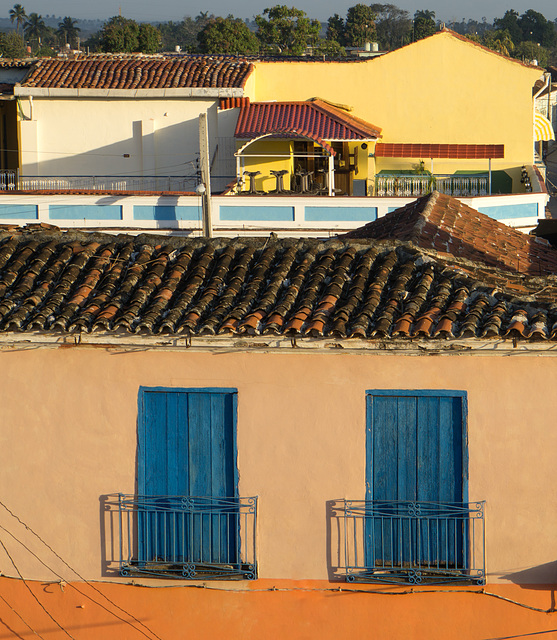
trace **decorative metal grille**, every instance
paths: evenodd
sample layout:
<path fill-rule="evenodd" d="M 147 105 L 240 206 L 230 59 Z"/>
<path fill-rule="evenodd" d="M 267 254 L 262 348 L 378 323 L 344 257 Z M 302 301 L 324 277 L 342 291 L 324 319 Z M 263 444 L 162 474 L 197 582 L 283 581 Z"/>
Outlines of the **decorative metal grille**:
<path fill-rule="evenodd" d="M 125 576 L 140 575 L 186 579 L 255 579 L 257 575 L 256 550 L 256 531 L 257 497 L 231 498 L 173 496 L 153 497 L 119 494 L 120 575 Z"/>
<path fill-rule="evenodd" d="M 26 191 L 41 190 L 64 191 L 73 190 L 96 191 L 155 191 L 190 192 L 194 191 L 199 183 L 198 175 L 182 176 L 19 176 L 13 171 L 1 171 L 0 176 L 0 190 L 4 191 L 17 189 Z"/>
<path fill-rule="evenodd" d="M 485 547 L 484 502 L 468 503 L 448 503 L 389 501 L 351 501 L 345 500 L 338 503 L 339 515 L 344 522 L 343 541 L 343 573 L 348 581 L 421 584 L 466 583 L 485 584 Z"/>
<path fill-rule="evenodd" d="M 463 175 L 412 175 L 399 174 L 395 175 L 376 175 L 375 180 L 375 196 L 418 197 L 430 193 L 434 190 L 453 196 L 479 196 L 488 195 L 488 175 L 478 175 L 467 176 Z"/>

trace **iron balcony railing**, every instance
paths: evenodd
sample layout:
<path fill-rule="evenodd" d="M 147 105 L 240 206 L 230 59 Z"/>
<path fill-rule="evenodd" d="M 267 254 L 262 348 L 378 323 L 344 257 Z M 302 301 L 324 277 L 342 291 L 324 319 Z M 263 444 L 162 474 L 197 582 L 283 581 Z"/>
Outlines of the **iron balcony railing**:
<path fill-rule="evenodd" d="M 0 171 L 0 191 L 20 190 L 25 191 L 68 191 L 72 190 L 95 191 L 153 191 L 164 192 L 168 191 L 183 192 L 194 192 L 199 182 L 198 175 L 186 176 L 21 176 L 15 171 Z"/>
<path fill-rule="evenodd" d="M 453 196 L 483 196 L 489 194 L 489 175 L 420 175 L 399 174 L 395 175 L 375 175 L 375 196 L 419 197 L 435 190 Z"/>
<path fill-rule="evenodd" d="M 485 547 L 484 502 L 468 503 L 448 503 L 393 501 L 344 501 L 339 502 L 340 517 L 344 521 L 342 571 L 348 581 L 419 584 L 468 583 L 485 584 Z"/>
<path fill-rule="evenodd" d="M 155 497 L 118 494 L 119 520 L 120 574 L 124 576 L 141 575 L 187 579 L 253 579 L 257 578 L 256 536 L 257 497 L 239 498 L 194 497 L 184 496 L 159 496 Z"/>

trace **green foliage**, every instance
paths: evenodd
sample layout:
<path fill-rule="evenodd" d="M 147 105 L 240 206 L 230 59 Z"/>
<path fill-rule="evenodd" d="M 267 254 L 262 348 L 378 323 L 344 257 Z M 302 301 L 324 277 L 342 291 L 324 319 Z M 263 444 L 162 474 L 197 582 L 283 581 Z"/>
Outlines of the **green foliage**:
<path fill-rule="evenodd" d="M 344 19 L 339 15 L 335 13 L 333 16 L 329 17 L 327 24 L 326 38 L 330 41 L 335 41 L 341 45 L 345 45 L 344 28 Z"/>
<path fill-rule="evenodd" d="M 372 4 L 371 9 L 377 16 L 375 24 L 376 28 L 376 37 L 381 50 L 392 50 L 410 42 L 412 31 L 412 23 L 408 11 L 400 9 L 396 6 L 392 4 Z"/>
<path fill-rule="evenodd" d="M 161 40 L 159 31 L 151 25 L 145 23 L 139 24 L 134 20 L 125 18 L 121 16 L 114 16 L 107 22 L 103 26 L 100 32 L 100 36 L 99 43 L 101 51 L 108 52 L 120 52 L 131 53 L 135 52 L 154 53 L 159 49 Z"/>
<path fill-rule="evenodd" d="M 314 45 L 318 40 L 321 27 L 319 21 L 309 19 L 304 11 L 294 8 L 289 8 L 285 5 L 278 5 L 264 10 L 263 15 L 258 15 L 254 18 L 258 28 L 257 35 L 262 45 L 272 50 L 278 50 L 279 53 L 297 55 L 303 54 L 307 46 Z"/>
<path fill-rule="evenodd" d="M 138 40 L 138 49 L 140 52 L 150 54 L 155 53 L 160 50 L 161 42 L 161 36 L 159 30 L 149 23 L 139 23 Z"/>
<path fill-rule="evenodd" d="M 506 30 L 495 30 L 487 31 L 483 39 L 482 44 L 495 51 L 504 55 L 509 56 L 511 55 L 515 47 L 509 32 L 510 31 Z"/>
<path fill-rule="evenodd" d="M 14 20 L 16 23 L 16 31 L 19 32 L 20 26 L 23 25 L 27 17 L 26 12 L 24 8 L 21 4 L 15 4 L 13 8 L 9 12 L 10 20 L 13 24 Z"/>
<path fill-rule="evenodd" d="M 158 28 L 161 34 L 162 46 L 162 51 L 173 51 L 177 45 L 184 51 L 192 53 L 196 51 L 197 47 L 197 38 L 198 34 L 214 17 L 206 12 L 202 12 L 194 19 L 186 16 L 182 22 L 170 22 L 158 24 Z"/>
<path fill-rule="evenodd" d="M 494 27 L 500 31 L 506 30 L 509 34 L 514 44 L 519 44 L 522 40 L 522 31 L 518 21 L 519 15 L 517 11 L 511 9 L 506 11 L 503 18 L 498 18 L 494 20 Z"/>
<path fill-rule="evenodd" d="M 344 47 L 335 40 L 323 39 L 319 39 L 313 48 L 313 55 L 320 56 L 326 56 L 330 58 L 335 58 L 347 56 Z"/>
<path fill-rule="evenodd" d="M 518 20 L 518 25 L 521 29 L 523 41 L 531 41 L 537 43 L 545 47 L 554 47 L 557 43 L 557 33 L 554 24 L 546 19 L 542 14 L 530 9 L 520 16 Z"/>
<path fill-rule="evenodd" d="M 26 38 L 30 40 L 34 40 L 38 42 L 43 35 L 47 32 L 47 29 L 42 16 L 34 12 L 28 16 L 28 17 L 24 24 L 24 33 Z"/>
<path fill-rule="evenodd" d="M 35 53 L 36 56 L 41 57 L 56 57 L 57 53 L 52 47 L 46 44 L 42 44 Z"/>
<path fill-rule="evenodd" d="M 374 41 L 376 33 L 375 22 L 376 15 L 369 5 L 358 4 L 348 9 L 347 15 L 344 27 L 344 36 L 346 46 L 355 47 L 360 47 L 364 46 L 366 42 Z"/>
<path fill-rule="evenodd" d="M 257 53 L 259 49 L 259 41 L 256 35 L 252 33 L 244 21 L 228 16 L 227 18 L 217 17 L 210 20 L 198 34 L 199 51 L 202 53 L 217 54 L 234 54 L 238 53 L 243 54 L 248 54 Z"/>
<path fill-rule="evenodd" d="M 545 67 L 549 64 L 550 53 L 548 50 L 537 43 L 530 41 L 523 41 L 516 46 L 514 51 L 513 56 L 525 62 L 530 62 L 537 60 L 539 66 Z"/>
<path fill-rule="evenodd" d="M 416 41 L 432 35 L 435 33 L 436 27 L 434 19 L 435 17 L 435 12 L 428 10 L 419 10 L 414 13 L 413 30 L 413 40 Z"/>
<path fill-rule="evenodd" d="M 78 20 L 75 20 L 70 17 L 64 17 L 62 22 L 58 23 L 58 30 L 57 32 L 60 37 L 61 41 L 75 47 L 77 43 L 77 39 L 80 31 L 80 28 L 76 26 Z"/>
<path fill-rule="evenodd" d="M 7 33 L 0 32 L 0 55 L 4 58 L 24 58 L 27 54 L 25 43 L 21 35 L 15 32 Z"/>

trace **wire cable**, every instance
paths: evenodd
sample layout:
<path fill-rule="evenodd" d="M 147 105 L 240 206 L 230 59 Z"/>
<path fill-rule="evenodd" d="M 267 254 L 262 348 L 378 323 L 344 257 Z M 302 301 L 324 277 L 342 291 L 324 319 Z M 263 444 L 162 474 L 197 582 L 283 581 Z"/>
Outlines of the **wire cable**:
<path fill-rule="evenodd" d="M 42 636 L 31 627 L 25 620 L 7 601 L 1 594 L 0 596 L 0 600 L 2 600 L 6 605 L 23 623 L 32 633 L 43 640 L 45 640 Z"/>
<path fill-rule="evenodd" d="M 2 540 L 0 540 L 0 545 L 4 550 L 11 562 L 23 583 L 26 588 L 37 603 L 46 614 L 60 629 L 64 633 L 72 640 L 76 640 L 50 613 L 44 606 L 33 592 L 22 575 L 10 554 L 7 549 Z"/>
<path fill-rule="evenodd" d="M 154 636 L 158 640 L 163 640 L 157 634 L 144 623 L 132 614 L 127 611 L 114 602 L 99 589 L 96 588 L 93 583 L 85 578 L 75 569 L 68 563 L 45 541 L 28 525 L 24 522 L 3 503 L 0 500 L 0 505 L 28 531 L 40 541 L 43 545 L 82 581 L 89 586 L 100 595 L 108 602 L 118 610 L 127 615 Z M 145 634 L 138 629 L 141 633 Z"/>

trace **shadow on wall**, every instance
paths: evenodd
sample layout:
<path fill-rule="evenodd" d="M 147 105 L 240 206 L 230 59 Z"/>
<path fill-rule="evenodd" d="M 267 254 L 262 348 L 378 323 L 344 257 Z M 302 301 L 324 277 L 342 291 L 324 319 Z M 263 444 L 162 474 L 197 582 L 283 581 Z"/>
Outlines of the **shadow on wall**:
<path fill-rule="evenodd" d="M 555 609 L 555 591 L 557 587 L 557 561 L 553 561 L 548 563 L 529 568 L 522 571 L 501 575 L 500 577 L 510 581 L 524 589 L 551 591 L 551 608 Z"/>
<path fill-rule="evenodd" d="M 337 499 L 326 502 L 326 534 L 327 556 L 327 565 L 328 577 L 331 582 L 345 582 L 346 571 L 345 568 L 345 535 L 344 500 Z"/>
<path fill-rule="evenodd" d="M 99 501 L 101 564 L 101 575 L 104 577 L 114 577 L 119 576 L 120 564 L 123 559 L 122 553 L 124 553 L 122 545 L 126 540 L 121 540 L 122 536 L 122 524 L 120 520 L 119 503 L 119 494 L 106 494 L 100 496 Z"/>
<path fill-rule="evenodd" d="M 198 123 L 196 119 L 161 128 L 153 133 L 143 134 L 141 121 L 129 122 L 132 135 L 111 144 L 94 148 L 84 152 L 64 152 L 61 148 L 58 153 L 39 154 L 39 163 L 28 163 L 21 168 L 21 176 L 138 176 L 175 176 L 196 175 L 199 154 L 198 143 Z M 80 148 L 80 139 L 70 141 L 75 150 Z M 84 123 L 84 131 L 91 125 Z M 64 141 L 61 137 L 59 144 L 64 146 Z"/>

